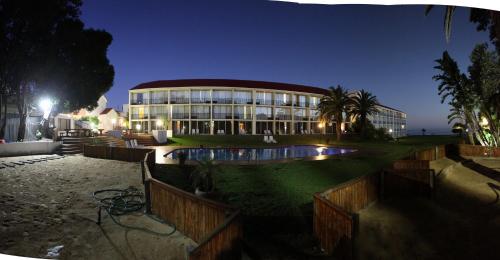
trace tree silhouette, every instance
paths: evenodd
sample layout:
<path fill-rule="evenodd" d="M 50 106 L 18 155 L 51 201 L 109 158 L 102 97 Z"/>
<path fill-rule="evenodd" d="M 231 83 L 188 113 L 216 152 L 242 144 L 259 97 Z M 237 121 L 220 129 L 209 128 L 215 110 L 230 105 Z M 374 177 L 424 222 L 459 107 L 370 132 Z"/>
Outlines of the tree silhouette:
<path fill-rule="evenodd" d="M 352 104 L 349 110 L 349 114 L 355 118 L 359 121 L 361 136 L 366 137 L 366 126 L 368 122 L 368 116 L 373 114 L 378 111 L 377 106 L 379 103 L 377 99 L 373 94 L 362 89 L 362 90 L 356 93 L 352 98 Z"/>
<path fill-rule="evenodd" d="M 20 123 L 17 140 L 22 141 L 25 134 L 26 117 L 40 97 L 49 96 L 56 104 L 55 109 L 71 111 L 84 107 L 93 107 L 97 105 L 97 99 L 111 87 L 114 76 L 114 70 L 106 56 L 108 46 L 112 43 L 112 36 L 103 30 L 85 29 L 83 23 L 79 20 L 81 0 L 48 0 L 44 1 L 30 0 L 1 0 L 0 5 L 0 84 L 2 97 L 15 97 Z"/>
<path fill-rule="evenodd" d="M 341 127 L 341 123 L 343 122 L 343 113 L 346 113 L 352 103 L 352 100 L 349 96 L 347 90 L 342 87 L 339 84 L 336 88 L 330 86 L 328 94 L 322 97 L 318 105 L 319 113 L 321 119 L 324 123 L 335 121 L 336 125 L 336 130 L 337 140 L 338 142 L 341 138 L 342 131 Z"/>

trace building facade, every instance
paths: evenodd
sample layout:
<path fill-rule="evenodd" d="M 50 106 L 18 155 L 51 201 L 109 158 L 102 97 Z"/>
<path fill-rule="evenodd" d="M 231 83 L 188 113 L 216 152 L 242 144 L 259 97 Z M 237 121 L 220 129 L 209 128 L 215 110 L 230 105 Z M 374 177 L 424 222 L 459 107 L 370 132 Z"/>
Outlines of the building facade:
<path fill-rule="evenodd" d="M 271 133 L 280 135 L 295 134 L 314 134 L 325 133 L 328 127 L 320 122 L 317 106 L 321 97 L 327 93 L 326 89 L 301 85 L 258 81 L 217 79 L 194 79 L 192 80 L 171 80 L 157 81 L 140 84 L 130 90 L 128 107 L 130 128 L 138 132 L 149 132 L 156 130 L 171 129 L 175 135 L 192 134 L 229 134 L 234 135 Z"/>
<path fill-rule="evenodd" d="M 384 128 L 393 138 L 397 138 L 402 137 L 407 135 L 406 128 L 407 123 L 406 122 L 406 113 L 399 110 L 382 105 L 378 105 L 377 108 L 379 110 L 372 115 L 367 117 L 371 121 L 375 128 Z"/>

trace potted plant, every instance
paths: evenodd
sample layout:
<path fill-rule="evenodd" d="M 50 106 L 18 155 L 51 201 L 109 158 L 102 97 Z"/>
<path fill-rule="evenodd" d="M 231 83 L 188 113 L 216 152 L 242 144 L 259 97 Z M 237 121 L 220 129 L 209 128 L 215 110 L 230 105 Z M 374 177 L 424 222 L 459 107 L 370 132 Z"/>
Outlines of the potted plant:
<path fill-rule="evenodd" d="M 215 181 L 212 175 L 220 170 L 220 165 L 216 164 L 214 160 L 209 159 L 205 159 L 197 162 L 198 164 L 195 170 L 194 169 L 193 187 L 195 190 L 195 194 L 199 196 L 207 196 L 211 194 L 215 191 Z"/>

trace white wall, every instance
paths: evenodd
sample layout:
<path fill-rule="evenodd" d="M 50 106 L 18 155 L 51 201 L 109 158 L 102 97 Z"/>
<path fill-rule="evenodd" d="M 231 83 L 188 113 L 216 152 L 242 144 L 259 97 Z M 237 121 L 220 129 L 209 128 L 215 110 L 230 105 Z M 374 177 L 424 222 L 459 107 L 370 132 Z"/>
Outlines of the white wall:
<path fill-rule="evenodd" d="M 62 145 L 61 142 L 41 141 L 37 141 L 33 142 L 26 142 L 12 143 L 0 144 L 0 157 L 15 156 L 31 155 L 40 154 L 52 154 L 56 152 L 58 148 Z"/>

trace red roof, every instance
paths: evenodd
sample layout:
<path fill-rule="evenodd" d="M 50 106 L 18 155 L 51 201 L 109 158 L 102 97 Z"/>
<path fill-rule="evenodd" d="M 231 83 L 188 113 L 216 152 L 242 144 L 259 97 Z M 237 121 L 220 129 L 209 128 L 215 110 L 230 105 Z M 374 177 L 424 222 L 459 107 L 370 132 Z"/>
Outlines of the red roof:
<path fill-rule="evenodd" d="M 180 79 L 178 80 L 162 80 L 143 83 L 132 88 L 131 90 L 155 88 L 164 88 L 187 87 L 195 86 L 208 87 L 239 87 L 246 88 L 269 89 L 288 91 L 293 91 L 311 93 L 324 95 L 328 93 L 327 89 L 309 86 L 294 84 L 261 81 L 245 80 L 223 79 Z"/>
<path fill-rule="evenodd" d="M 103 115 L 108 113 L 112 110 L 114 109 L 112 108 L 106 108 L 99 114 Z"/>

